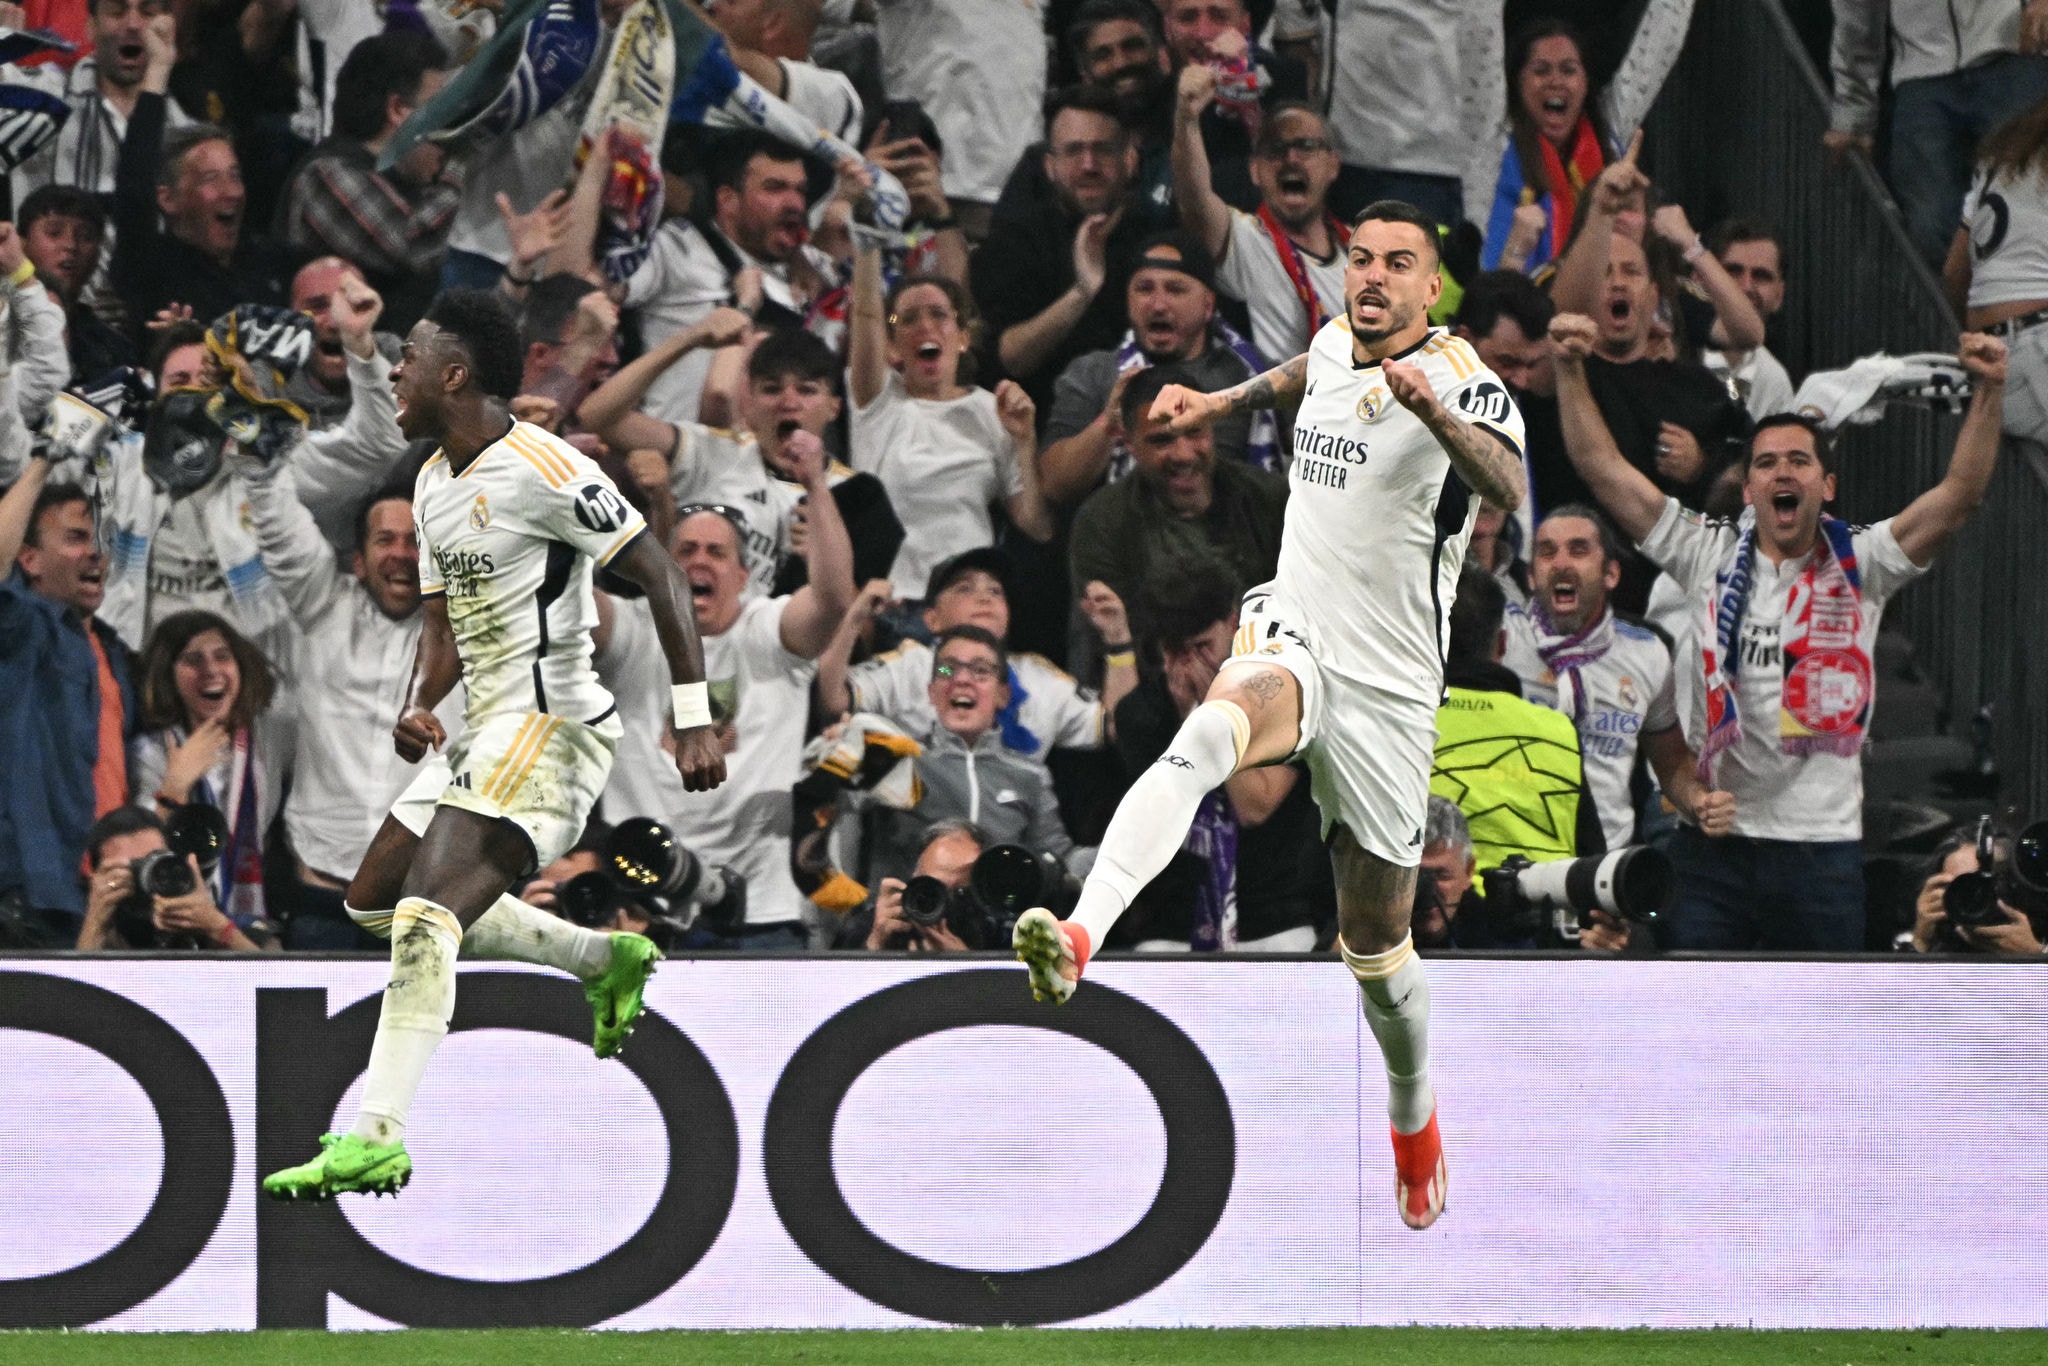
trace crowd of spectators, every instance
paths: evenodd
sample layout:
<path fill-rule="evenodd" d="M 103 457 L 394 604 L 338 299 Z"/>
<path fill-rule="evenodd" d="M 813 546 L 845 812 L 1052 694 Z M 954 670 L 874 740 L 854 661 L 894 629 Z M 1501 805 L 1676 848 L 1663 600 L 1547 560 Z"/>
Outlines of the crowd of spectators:
<path fill-rule="evenodd" d="M 515 410 L 603 463 L 689 579 L 730 778 L 712 794 L 686 794 L 672 767 L 661 644 L 630 584 L 601 583 L 595 661 L 627 732 L 583 844 L 527 884 L 527 900 L 703 949 L 980 948 L 1004 898 L 976 869 L 1004 844 L 1078 877 L 1118 797 L 1159 755 L 1231 653 L 1241 594 L 1272 576 L 1287 508 L 1288 417 L 1246 413 L 1188 434 L 1150 414 L 1166 384 L 1218 391 L 1298 354 L 1343 303 L 1350 215 L 1377 198 L 1410 200 L 1445 225 L 1444 325 L 1468 340 L 1523 410 L 1532 496 L 1517 510 L 1481 506 L 1446 633 L 1446 688 L 1414 929 L 1427 947 L 1860 950 L 1868 940 L 1860 775 L 1881 613 L 1984 498 L 2001 436 L 2048 439 L 2048 4 L 1835 2 L 1831 151 L 1870 152 L 1887 89 L 1888 177 L 1917 250 L 1944 267 L 1975 397 L 1944 478 L 1890 520 L 1853 529 L 1825 514 L 1839 479 L 1827 430 L 1799 415 L 1773 322 L 1798 284 L 1775 226 L 1737 216 L 1700 233 L 1643 171 L 1641 125 L 1686 39 L 1692 0 L 1651 0 L 1580 30 L 1584 4 L 1254 0 L 702 0 L 742 72 L 901 183 L 911 214 L 901 242 L 867 225 L 873 175 L 751 130 L 675 124 L 659 148 L 660 222 L 623 260 L 612 237 L 622 131 L 589 123 L 601 59 L 521 116 L 444 140 L 401 136 L 523 0 L 35 0 L 0 4 L 6 210 L 0 240 L 0 947 L 368 949 L 341 896 L 411 766 L 390 741 L 423 620 L 412 480 L 427 455 L 399 434 L 391 375 L 401 339 L 443 287 L 495 288 L 519 314 L 526 359 Z M 1296 761 L 1242 773 L 1204 802 L 1181 853 L 1125 917 L 1110 948 L 1316 951 L 1334 936 L 1334 888 L 1306 768 Z M 1654 925 L 1599 911 L 1566 936 L 1507 917 L 1488 870 L 1647 844 L 1674 861 L 1680 894 Z M 629 818 L 655 818 L 741 891 L 718 910 L 568 895 Z M 253 325 L 302 338 L 279 372 L 300 422 L 228 437 L 206 403 Z M 2012 908 L 2005 926 L 1945 929 L 1940 893 L 1978 851 L 1963 838 L 1940 850 L 1902 946 L 2039 953 L 2048 925 Z M 636 0 L 602 0 L 587 9 L 597 56 Z"/>

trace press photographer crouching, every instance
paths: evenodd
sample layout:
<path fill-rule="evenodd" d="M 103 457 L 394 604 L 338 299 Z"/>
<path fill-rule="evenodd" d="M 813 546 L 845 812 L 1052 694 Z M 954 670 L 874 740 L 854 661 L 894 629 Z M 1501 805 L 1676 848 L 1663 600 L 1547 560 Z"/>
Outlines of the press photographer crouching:
<path fill-rule="evenodd" d="M 260 919 L 240 926 L 217 907 L 208 886 L 209 856 L 215 860 L 226 841 L 225 825 L 214 808 L 198 806 L 181 807 L 169 827 L 150 812 L 133 806 L 117 808 L 96 822 L 87 836 L 87 860 L 91 869 L 87 906 L 76 947 L 81 950 L 138 949 L 197 949 L 251 952 L 279 947 L 275 928 Z"/>
<path fill-rule="evenodd" d="M 990 844 L 986 833 L 968 821 L 946 820 L 932 826 L 908 882 L 892 877 L 881 878 L 876 895 L 846 918 L 835 941 L 835 948 L 921 952 L 952 952 L 999 949 L 1009 945 L 1011 929 L 1022 910 L 1041 905 L 1064 915 L 1078 893 L 1079 883 L 1052 853 L 1035 854 L 1018 845 Z"/>
<path fill-rule="evenodd" d="M 636 816 L 609 828 L 593 820 L 576 846 L 540 872 L 519 894 L 521 899 L 588 929 L 637 933 L 647 936 L 666 951 L 680 947 L 693 929 L 730 932 L 745 922 L 746 880 L 728 868 L 705 865 L 664 823 Z"/>
<path fill-rule="evenodd" d="M 1972 831 L 1960 831 L 1946 840 L 1933 858 L 1933 868 L 1917 898 L 1914 928 L 1897 946 L 1921 953 L 1986 953 L 2001 956 L 2038 956 L 2048 951 L 2048 821 L 2034 822 L 2013 837 L 1997 830 L 1988 816 Z"/>

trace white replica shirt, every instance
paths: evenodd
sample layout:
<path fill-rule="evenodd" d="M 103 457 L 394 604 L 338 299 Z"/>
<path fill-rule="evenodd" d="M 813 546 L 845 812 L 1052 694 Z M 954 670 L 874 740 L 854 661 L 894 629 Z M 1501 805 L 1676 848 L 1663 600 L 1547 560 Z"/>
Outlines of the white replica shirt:
<path fill-rule="evenodd" d="M 1774 565 L 1761 551 L 1754 558 L 1754 582 L 1742 619 L 1736 694 L 1743 730 L 1741 742 L 1722 752 L 1716 762 L 1714 785 L 1735 795 L 1734 833 L 1751 837 L 1804 842 L 1860 841 L 1862 830 L 1862 780 L 1860 758 L 1824 753 L 1793 755 L 1782 749 L 1778 724 L 1783 688 L 1780 629 L 1790 591 L 1807 565 L 1807 557 Z M 1675 498 L 1669 498 L 1660 519 L 1639 548 L 1686 592 L 1690 607 L 1675 673 L 1679 716 L 1695 752 L 1704 729 L 1705 703 L 1701 646 L 1714 579 L 1738 541 L 1737 524 L 1684 510 Z M 1862 611 L 1858 645 L 1873 658 L 1883 607 L 1892 594 L 1923 572 L 1901 550 L 1888 520 L 1853 531 L 1853 546 L 1861 578 Z"/>
<path fill-rule="evenodd" d="M 855 470 L 874 474 L 884 486 L 906 534 L 890 574 L 893 591 L 904 600 L 922 599 L 931 570 L 952 555 L 994 543 L 994 528 L 989 505 L 1022 490 L 1022 477 L 1010 437 L 999 422 L 993 392 L 977 388 L 956 399 L 941 401 L 912 398 L 897 374 L 891 371 L 881 393 L 867 407 L 851 406 L 849 453 Z"/>
<path fill-rule="evenodd" d="M 1071 676 L 1038 654 L 1016 653 L 1009 656 L 1019 722 L 1038 742 L 1038 749 L 1025 757 L 1043 763 L 1052 748 L 1095 749 L 1103 744 L 1103 715 L 1099 697 L 1080 687 Z M 933 648 L 915 641 L 851 668 L 847 674 L 853 709 L 887 716 L 919 740 L 929 737 L 938 723 L 928 693 L 934 662 Z"/>
<path fill-rule="evenodd" d="M 1474 82 L 1500 26 L 1498 6 L 1493 7 L 1490 30 L 1484 4 L 1457 0 L 1335 0 L 1328 124 L 1344 164 L 1457 178 L 1462 176 L 1483 125 L 1467 87 L 1483 83 L 1490 93 L 1494 82 Z"/>
<path fill-rule="evenodd" d="M 1354 366 L 1349 325 L 1341 315 L 1319 331 L 1309 351 L 1306 394 L 1295 420 L 1289 497 L 1274 587 L 1310 630 L 1309 646 L 1325 669 L 1345 679 L 1433 707 L 1441 701 L 1450 612 L 1479 500 L 1452 467 L 1447 453 L 1419 419 L 1392 399 L 1377 364 Z M 1483 365 L 1467 343 L 1433 327 L 1421 342 L 1393 359 L 1419 365 L 1447 410 L 1504 441 L 1519 456 L 1524 448 L 1523 421 L 1504 384 Z"/>
<path fill-rule="evenodd" d="M 1717 378 L 1732 385 L 1752 420 L 1792 411 L 1795 391 L 1785 367 L 1766 347 L 1760 347 L 1747 353 L 1740 365 L 1730 365 L 1726 352 L 1704 348 L 1700 354 L 1702 364 Z"/>
<path fill-rule="evenodd" d="M 944 143 L 943 184 L 948 197 L 994 204 L 1012 168 L 1041 134 L 1047 46 L 1043 0 L 881 0 L 876 25 L 883 61 L 883 85 L 894 97 L 918 99 L 932 119 Z"/>
<path fill-rule="evenodd" d="M 1978 166 L 1961 208 L 1962 226 L 1969 232 L 1972 267 L 1967 304 L 1971 309 L 2048 298 L 2048 179 L 2035 162 L 2017 176 L 2007 171 L 1993 178 L 1986 167 Z"/>
<path fill-rule="evenodd" d="M 626 284 L 624 306 L 636 310 L 642 327 L 643 345 L 650 348 L 732 301 L 731 276 L 700 230 L 685 217 L 667 219 L 655 232 L 648 255 Z M 683 356 L 653 381 L 640 407 L 649 415 L 673 423 L 695 420 L 702 390 L 716 352 L 701 347 Z M 764 298 L 801 315 L 805 311 L 791 291 L 788 264 L 757 260 L 733 243 L 732 251 L 742 266 L 753 265 L 761 271 Z M 829 286 L 838 282 L 838 268 L 830 257 L 808 245 L 801 248 L 808 263 Z M 836 345 L 841 326 L 835 323 L 824 339 Z"/>
<path fill-rule="evenodd" d="M 679 508 L 698 502 L 730 506 L 743 514 L 747 527 L 743 549 L 749 576 L 749 592 L 765 595 L 771 592 L 779 564 L 790 544 L 789 520 L 804 493 L 800 486 L 776 478 L 766 465 L 753 434 L 686 422 L 676 424 L 677 442 L 671 469 L 671 490 Z"/>
<path fill-rule="evenodd" d="M 674 765 L 668 669 L 645 602 L 616 600 L 613 629 L 600 663 L 606 680 L 620 697 L 624 735 L 603 802 L 608 818 L 648 815 L 671 825 L 682 844 L 710 865 L 730 867 L 747 878 L 747 924 L 765 926 L 801 920 L 805 903 L 789 868 L 793 809 L 791 789 L 799 779 L 815 663 L 784 650 L 778 631 L 789 597 L 748 599 L 730 630 L 702 638 L 714 718 L 734 725 L 736 745 L 727 755 L 727 781 L 710 792 L 686 793 Z"/>
<path fill-rule="evenodd" d="M 1250 313 L 1252 345 L 1269 363 L 1277 365 L 1302 353 L 1310 342 L 1310 318 L 1282 261 L 1279 248 L 1257 216 L 1230 209 L 1230 230 L 1224 255 L 1217 263 L 1216 276 L 1219 293 L 1245 302 Z M 1328 259 L 1320 259 L 1302 250 L 1299 255 L 1310 285 L 1326 318 L 1344 315 L 1345 244 L 1340 241 Z"/>
<path fill-rule="evenodd" d="M 1612 622 L 1612 644 L 1602 656 L 1577 671 L 1588 696 L 1584 714 L 1576 719 L 1587 783 L 1599 811 L 1607 847 L 1614 850 L 1633 842 L 1636 821 L 1630 786 L 1642 735 L 1667 730 L 1677 725 L 1670 652 L 1652 631 L 1618 619 Z M 1510 606 L 1505 621 L 1507 644 L 1503 663 L 1523 680 L 1526 699 L 1569 715 L 1575 710 L 1571 676 L 1556 676 L 1537 653 L 1538 627 L 1529 612 Z"/>
<path fill-rule="evenodd" d="M 841 72 L 821 67 L 812 62 L 777 59 L 785 79 L 783 100 L 812 123 L 850 144 L 857 144 L 864 115 L 863 103 L 850 79 Z"/>
<path fill-rule="evenodd" d="M 592 461 L 558 438 L 531 424 L 517 421 L 505 437 L 488 447 L 458 476 L 440 450 L 421 468 L 414 495 L 422 595 L 444 594 L 462 666 L 468 726 L 504 714 L 547 713 L 591 725 L 613 712 L 614 702 L 591 666 L 591 632 L 597 621 L 591 581 L 594 566 L 607 563 L 647 529 L 645 522 Z"/>

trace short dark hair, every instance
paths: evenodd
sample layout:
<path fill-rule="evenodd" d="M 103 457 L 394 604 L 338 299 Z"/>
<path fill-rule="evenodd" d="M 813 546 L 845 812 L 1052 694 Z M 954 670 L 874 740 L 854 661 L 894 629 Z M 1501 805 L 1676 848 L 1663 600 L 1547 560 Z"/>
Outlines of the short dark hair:
<path fill-rule="evenodd" d="M 1106 23 L 1121 21 L 1132 22 L 1145 29 L 1155 46 L 1164 46 L 1164 38 L 1157 6 L 1146 0 L 1085 0 L 1067 26 L 1065 34 L 1068 49 L 1076 68 L 1082 66 L 1084 50 L 1095 29 Z"/>
<path fill-rule="evenodd" d="M 1756 218 L 1735 217 L 1719 221 L 1704 237 L 1705 244 L 1717 257 L 1735 244 L 1753 241 L 1767 241 L 1778 251 L 1781 270 L 1785 259 L 1785 247 L 1781 234 L 1774 226 Z"/>
<path fill-rule="evenodd" d="M 193 149 L 210 141 L 224 141 L 233 147 L 233 137 L 226 127 L 212 123 L 197 123 L 180 127 L 172 127 L 164 133 L 158 173 L 158 184 L 163 187 L 174 187 L 182 176 L 182 161 Z"/>
<path fill-rule="evenodd" d="M 1258 154 L 1270 154 L 1274 144 L 1280 141 L 1276 126 L 1284 116 L 1298 114 L 1312 117 L 1322 124 L 1327 135 L 1329 124 L 1328 116 L 1312 102 L 1304 100 L 1281 100 L 1265 108 L 1254 145 L 1254 152 Z"/>
<path fill-rule="evenodd" d="M 1521 271 L 1495 270 L 1476 275 L 1466 286 L 1456 322 L 1477 338 L 1489 337 L 1503 317 L 1513 321 L 1529 340 L 1538 341 L 1545 337 L 1557 309 L 1552 298 Z"/>
<path fill-rule="evenodd" d="M 1148 368 L 1136 374 L 1124 388 L 1119 415 L 1127 433 L 1135 433 L 1153 402 L 1165 387 L 1175 384 L 1205 392 L 1209 392 L 1209 386 L 1189 370 L 1177 363 Z"/>
<path fill-rule="evenodd" d="M 205 327 L 197 321 L 186 320 L 172 324 L 157 333 L 148 353 L 146 365 L 152 379 L 159 379 L 169 356 L 175 351 L 186 346 L 205 345 Z"/>
<path fill-rule="evenodd" d="M 1417 227 L 1423 234 L 1436 261 L 1441 262 L 1440 226 L 1432 217 L 1419 208 L 1405 201 L 1386 199 L 1367 204 L 1354 218 L 1350 226 L 1353 232 L 1367 221 L 1378 221 L 1405 223 Z"/>
<path fill-rule="evenodd" d="M 502 295 L 495 290 L 451 289 L 436 295 L 425 312 L 425 319 L 453 337 L 469 354 L 473 382 L 487 396 L 508 400 L 518 393 L 524 370 L 519 327 Z"/>
<path fill-rule="evenodd" d="M 1053 122 L 1059 114 L 1070 110 L 1101 115 L 1115 122 L 1127 137 L 1132 130 L 1129 115 L 1119 97 L 1107 88 L 1082 84 L 1075 84 L 1053 91 L 1046 99 L 1044 106 L 1044 122 L 1049 146 Z"/>
<path fill-rule="evenodd" d="M 269 662 L 258 647 L 218 614 L 201 610 L 183 610 L 161 619 L 150 632 L 138 667 L 141 673 L 140 721 L 145 729 L 161 729 L 183 724 L 185 719 L 175 683 L 175 661 L 195 637 L 208 631 L 218 631 L 234 656 L 241 676 L 239 692 L 228 719 L 230 725 L 246 725 L 268 706 L 274 693 L 275 675 Z"/>
<path fill-rule="evenodd" d="M 1491 573 L 1468 564 L 1460 575 L 1456 598 L 1451 610 L 1447 664 L 1487 664 L 1494 662 L 1494 652 L 1503 625 L 1506 601 L 1504 589 Z"/>
<path fill-rule="evenodd" d="M 1537 525 L 1537 530 L 1550 521 L 1561 518 L 1573 518 L 1586 520 L 1593 524 L 1605 561 L 1619 564 L 1625 552 L 1623 544 L 1611 521 L 1600 511 L 1586 503 L 1566 503 L 1546 512 Z"/>
<path fill-rule="evenodd" d="M 1138 632 L 1149 648 L 1177 649 L 1220 622 L 1236 616 L 1242 588 L 1230 566 L 1217 555 L 1167 557 L 1147 574 L 1135 604 Z"/>
<path fill-rule="evenodd" d="M 738 192 L 744 188 L 748 168 L 757 155 L 778 163 L 806 163 L 803 152 L 779 138 L 758 130 L 744 130 L 720 136 L 705 153 L 706 178 L 713 189 L 728 188 Z"/>
<path fill-rule="evenodd" d="M 40 548 L 40 523 L 45 512 L 51 509 L 78 503 L 91 507 L 91 497 L 81 485 L 68 482 L 47 484 L 40 490 L 32 507 L 28 524 L 24 534 L 24 546 Z M 0 566 L 0 572 L 4 572 L 6 566 Z"/>
<path fill-rule="evenodd" d="M 1833 475 L 1836 471 L 1832 436 L 1819 420 L 1801 413 L 1783 412 L 1767 416 L 1757 421 L 1751 431 L 1743 462 L 1743 473 L 1746 478 L 1756 447 L 1756 439 L 1766 431 L 1778 428 L 1797 427 L 1807 431 L 1812 438 L 1816 455 L 1825 474 Z"/>
<path fill-rule="evenodd" d="M 410 507 L 413 496 L 413 485 L 394 481 L 385 485 L 362 502 L 355 517 L 353 545 L 358 552 L 365 552 L 370 531 L 371 514 L 375 507 L 388 501 L 403 501 Z"/>
<path fill-rule="evenodd" d="M 801 380 L 822 381 L 836 391 L 840 370 L 840 361 L 829 345 L 807 330 L 796 328 L 781 328 L 769 332 L 757 345 L 749 358 L 747 372 L 750 383 L 793 375 Z"/>
<path fill-rule="evenodd" d="M 75 186 L 52 183 L 44 185 L 33 191 L 22 201 L 15 218 L 16 228 L 25 238 L 36 222 L 43 218 L 54 216 L 78 219 L 87 223 L 95 235 L 103 236 L 106 222 L 105 210 L 98 197 Z"/>
<path fill-rule="evenodd" d="M 938 656 L 946 644 L 956 640 L 963 640 L 983 645 L 993 651 L 996 657 L 999 670 L 1006 676 L 1008 671 L 1008 653 L 1001 640 L 985 628 L 969 624 L 960 624 L 939 633 L 933 640 L 934 669 L 936 669 Z"/>
<path fill-rule="evenodd" d="M 139 806 L 124 805 L 107 812 L 88 829 L 85 840 L 85 852 L 90 867 L 96 872 L 100 866 L 104 847 L 116 838 L 149 830 L 166 834 L 165 824 L 153 812 Z"/>
<path fill-rule="evenodd" d="M 560 343 L 562 331 L 574 316 L 581 301 L 587 295 L 597 291 L 598 286 L 582 276 L 566 272 L 557 272 L 538 279 L 529 289 L 521 312 L 520 323 L 523 346 L 529 348 L 536 344 L 552 346 Z"/>
<path fill-rule="evenodd" d="M 448 67 L 448 53 L 430 33 L 400 30 L 365 38 L 351 50 L 336 76 L 332 110 L 334 129 L 339 135 L 361 141 L 373 140 L 384 131 L 387 105 L 393 95 L 408 103 L 414 103 L 427 72 Z"/>

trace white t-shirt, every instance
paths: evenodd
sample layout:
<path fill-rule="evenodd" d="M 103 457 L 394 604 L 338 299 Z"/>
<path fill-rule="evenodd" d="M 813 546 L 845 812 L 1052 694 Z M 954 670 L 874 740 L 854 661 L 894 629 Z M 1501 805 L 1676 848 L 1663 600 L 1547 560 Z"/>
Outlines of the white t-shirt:
<path fill-rule="evenodd" d="M 420 554 L 421 595 L 443 594 L 460 659 L 467 700 L 465 723 L 473 728 L 500 714 L 547 713 L 590 725 L 611 713 L 614 705 L 591 664 L 596 613 L 592 587 L 593 565 L 603 565 L 646 531 L 646 524 L 596 464 L 556 436 L 521 421 L 457 475 L 439 450 L 420 470 L 413 499 Z"/>
<path fill-rule="evenodd" d="M 1332 41 L 1334 57 L 1328 111 L 1329 128 L 1344 164 L 1459 178 L 1470 155 L 1471 139 L 1461 98 L 1475 30 L 1468 11 L 1484 7 L 1460 0 L 1337 0 Z"/>
<path fill-rule="evenodd" d="M 1103 744 L 1103 717 L 1100 698 L 1043 657 L 1029 652 L 1009 655 L 1019 724 L 1039 741 L 1037 750 L 1025 756 L 1043 763 L 1052 748 L 1095 749 Z M 885 715 L 921 741 L 938 725 L 928 694 L 934 663 L 933 648 L 915 641 L 851 668 L 847 676 L 854 710 Z"/>
<path fill-rule="evenodd" d="M 1225 254 L 1217 263 L 1216 276 L 1219 293 L 1246 302 L 1249 311 L 1253 346 L 1269 363 L 1277 365 L 1302 353 L 1310 341 L 1308 317 L 1273 240 L 1257 216 L 1232 208 Z M 1342 242 L 1326 261 L 1301 250 L 1302 265 L 1326 317 L 1340 317 L 1345 311 L 1343 284 L 1345 261 Z"/>
<path fill-rule="evenodd" d="M 683 218 L 670 218 L 655 231 L 647 257 L 626 283 L 625 306 L 637 310 L 644 346 L 650 348 L 732 301 L 731 276 L 698 227 Z M 696 420 L 701 392 L 717 352 L 700 347 L 684 355 L 654 380 L 640 406 L 643 412 L 672 424 Z M 741 266 L 752 264 L 761 270 L 764 297 L 799 314 L 804 312 L 790 291 L 788 264 L 759 261 L 735 244 L 729 244 Z M 828 282 L 837 282 L 837 268 L 830 257 L 807 245 L 802 248 L 810 265 Z"/>
<path fill-rule="evenodd" d="M 744 548 L 751 592 L 765 595 L 771 591 L 782 558 L 789 546 L 789 520 L 803 494 L 801 487 L 776 478 L 767 467 L 752 433 L 713 428 L 692 422 L 675 424 L 677 443 L 671 470 L 671 489 L 678 507 L 696 503 L 716 503 L 733 507 L 743 513 L 747 524 Z"/>
<path fill-rule="evenodd" d="M 1449 617 L 1479 500 L 1452 468 L 1448 455 L 1420 419 L 1392 399 L 1378 363 L 1355 369 L 1349 325 L 1341 315 L 1319 331 L 1309 350 L 1306 394 L 1296 416 L 1288 501 L 1274 587 L 1309 629 L 1309 646 L 1325 671 L 1433 709 L 1441 699 Z M 1393 359 L 1419 366 L 1447 410 L 1506 442 L 1518 455 L 1525 449 L 1522 418 L 1504 384 L 1483 365 L 1467 342 L 1432 328 L 1420 343 Z"/>
<path fill-rule="evenodd" d="M 1973 308 L 2048 298 L 2048 179 L 2035 164 L 2017 178 L 2007 171 L 1993 179 L 1984 166 L 1977 169 L 1962 205 L 1961 220 L 1970 237 L 1972 268 L 1967 304 Z"/>
<path fill-rule="evenodd" d="M 903 599 L 922 599 L 931 569 L 954 554 L 991 544 L 995 537 L 989 506 L 1022 490 L 1022 477 L 1011 440 L 998 418 L 994 394 L 978 388 L 946 402 L 911 397 L 897 374 L 891 371 L 880 394 L 865 407 L 853 405 L 850 422 L 850 457 L 855 470 L 874 474 L 884 486 L 906 534 L 890 574 L 893 591 Z"/>
<path fill-rule="evenodd" d="M 992 204 L 1026 149 L 1041 137 L 1047 47 L 1043 0 L 882 0 L 875 25 L 882 53 L 884 86 L 892 98 L 918 99 L 934 122 L 944 143 L 943 184 L 947 196 Z"/>
<path fill-rule="evenodd" d="M 812 62 L 777 59 L 786 81 L 782 99 L 808 120 L 849 144 L 857 144 L 864 115 L 863 104 L 852 82 L 841 72 L 821 67 Z"/>
<path fill-rule="evenodd" d="M 1754 558 L 1754 582 L 1742 618 L 1736 693 L 1743 731 L 1741 741 L 1721 753 L 1715 764 L 1715 785 L 1735 796 L 1734 833 L 1751 837 L 1804 842 L 1860 841 L 1862 830 L 1862 780 L 1860 758 L 1824 753 L 1793 755 L 1782 749 L 1778 724 L 1783 688 L 1780 630 L 1788 598 L 1809 557 L 1774 564 L 1760 551 Z M 1684 510 L 1675 498 L 1668 498 L 1659 520 L 1639 547 L 1692 598 L 1686 635 L 1679 638 L 1682 665 L 1675 670 L 1680 720 L 1695 751 L 1704 728 L 1704 681 L 1700 645 L 1714 579 L 1739 539 L 1736 523 Z M 1888 520 L 1853 531 L 1853 546 L 1861 579 L 1862 610 L 1858 645 L 1873 657 L 1883 607 L 1891 595 L 1921 573 L 1897 543 Z"/>
<path fill-rule="evenodd" d="M 1792 411 L 1795 391 L 1785 367 L 1766 347 L 1759 347 L 1747 354 L 1741 366 L 1731 366 L 1724 351 L 1703 348 L 1700 354 L 1702 364 L 1718 379 L 1733 384 L 1752 420 Z"/>
<path fill-rule="evenodd" d="M 1585 714 L 1576 720 L 1586 780 L 1599 811 L 1608 850 L 1631 843 L 1636 823 L 1630 785 L 1642 735 L 1667 730 L 1677 725 L 1670 652 L 1652 631 L 1617 619 L 1612 622 L 1613 643 L 1600 658 L 1580 668 L 1579 676 L 1589 696 Z M 1507 643 L 1503 662 L 1523 680 L 1526 699 L 1569 715 L 1574 710 L 1570 678 L 1555 676 L 1536 651 L 1539 629 L 1529 613 L 1511 606 L 1505 620 Z"/>
<path fill-rule="evenodd" d="M 575 148 L 601 63 L 594 63 L 584 81 L 563 100 L 531 124 L 485 143 L 465 172 L 463 196 L 449 233 L 449 249 L 484 255 L 504 265 L 510 262 L 512 247 L 494 196 L 505 192 L 517 213 L 528 213 L 572 176 Z"/>

